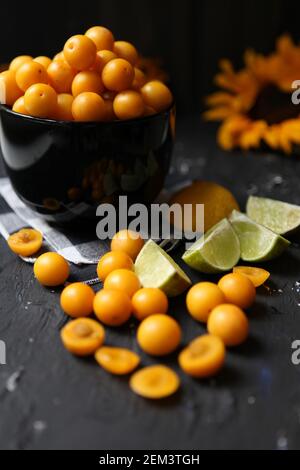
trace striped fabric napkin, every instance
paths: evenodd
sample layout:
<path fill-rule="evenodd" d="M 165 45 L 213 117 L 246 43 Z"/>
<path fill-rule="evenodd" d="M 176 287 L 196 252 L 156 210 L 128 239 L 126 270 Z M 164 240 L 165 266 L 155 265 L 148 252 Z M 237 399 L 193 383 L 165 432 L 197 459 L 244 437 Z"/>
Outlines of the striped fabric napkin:
<path fill-rule="evenodd" d="M 46 251 L 55 251 L 60 254 L 67 260 L 76 265 L 84 265 L 97 264 L 101 256 L 108 251 L 108 243 L 96 239 L 96 234 L 84 233 L 79 234 L 74 231 L 55 227 L 44 220 L 40 218 L 23 203 L 16 194 L 8 178 L 0 178 L 0 233 L 6 239 L 13 233 L 21 229 L 30 227 L 38 230 L 44 234 L 45 246 Z M 34 263 L 36 258 L 27 258 L 24 260 L 30 263 Z"/>

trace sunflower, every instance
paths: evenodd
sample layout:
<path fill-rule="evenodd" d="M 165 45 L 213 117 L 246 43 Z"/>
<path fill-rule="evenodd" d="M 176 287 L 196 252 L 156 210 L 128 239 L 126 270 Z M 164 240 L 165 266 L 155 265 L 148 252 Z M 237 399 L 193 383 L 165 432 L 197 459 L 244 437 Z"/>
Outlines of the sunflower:
<path fill-rule="evenodd" d="M 257 53 L 252 50 L 246 50 L 244 57 L 244 68 L 238 71 L 234 70 L 230 61 L 225 59 L 220 61 L 220 71 L 215 78 L 215 84 L 223 91 L 218 91 L 206 98 L 206 104 L 209 109 L 203 114 L 206 120 L 223 122 L 219 129 L 217 139 L 220 146 L 227 151 L 239 147 L 245 150 L 259 148 L 265 144 L 272 149 L 282 151 L 287 154 L 291 154 L 295 145 L 300 144 L 300 113 L 297 106 L 292 103 L 291 95 L 295 91 L 292 87 L 293 82 L 300 79 L 300 46 L 295 45 L 289 35 L 283 35 L 278 39 L 275 52 L 267 56 Z"/>

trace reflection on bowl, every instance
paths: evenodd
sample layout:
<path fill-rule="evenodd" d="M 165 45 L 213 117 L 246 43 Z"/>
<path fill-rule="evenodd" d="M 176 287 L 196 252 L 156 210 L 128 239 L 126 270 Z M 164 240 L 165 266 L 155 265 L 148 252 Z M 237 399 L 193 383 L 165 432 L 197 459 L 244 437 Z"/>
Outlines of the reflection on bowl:
<path fill-rule="evenodd" d="M 47 220 L 62 223 L 78 219 L 95 218 L 96 208 L 101 203 L 115 203 L 120 195 L 127 195 L 131 204 L 136 202 L 151 203 L 162 189 L 170 164 L 175 135 L 175 106 L 159 114 L 129 121 L 99 122 L 64 122 L 33 118 L 15 113 L 5 106 L 0 105 L 0 144 L 7 173 L 17 194 L 25 204 Z"/>

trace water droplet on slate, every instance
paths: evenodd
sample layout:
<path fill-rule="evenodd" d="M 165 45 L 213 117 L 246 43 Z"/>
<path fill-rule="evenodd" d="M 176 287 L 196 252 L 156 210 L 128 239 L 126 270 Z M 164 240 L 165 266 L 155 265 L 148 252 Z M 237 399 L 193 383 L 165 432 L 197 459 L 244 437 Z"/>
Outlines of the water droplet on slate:
<path fill-rule="evenodd" d="M 24 369 L 25 368 L 21 367 L 16 371 L 7 379 L 6 384 L 6 390 L 11 393 L 15 391 L 17 387 L 19 381 L 24 370 Z"/>
<path fill-rule="evenodd" d="M 36 432 L 43 432 L 47 427 L 47 426 L 46 422 L 38 420 L 33 423 L 33 427 Z"/>
<path fill-rule="evenodd" d="M 183 161 L 179 166 L 179 173 L 182 175 L 186 175 L 188 174 L 190 170 L 190 166 L 188 162 L 187 161 Z"/>
<path fill-rule="evenodd" d="M 266 185 L 266 189 L 270 191 L 274 189 L 275 187 L 282 186 L 284 183 L 285 182 L 283 177 L 280 175 L 273 175 L 269 180 Z"/>
<path fill-rule="evenodd" d="M 277 449 L 280 450 L 287 450 L 288 448 L 288 440 L 285 434 L 281 433 L 283 434 L 279 434 L 277 441 Z"/>
<path fill-rule="evenodd" d="M 258 187 L 256 185 L 252 184 L 251 184 L 247 190 L 247 195 L 253 195 L 258 193 Z"/>
<path fill-rule="evenodd" d="M 249 396 L 248 399 L 248 404 L 250 405 L 254 405 L 256 402 L 256 398 L 253 396 Z"/>

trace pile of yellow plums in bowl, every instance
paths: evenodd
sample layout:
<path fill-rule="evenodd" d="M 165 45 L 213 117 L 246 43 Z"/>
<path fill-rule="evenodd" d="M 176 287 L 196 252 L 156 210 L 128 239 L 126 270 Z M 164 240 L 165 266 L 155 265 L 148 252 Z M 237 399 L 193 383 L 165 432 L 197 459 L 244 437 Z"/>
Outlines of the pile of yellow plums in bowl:
<path fill-rule="evenodd" d="M 148 80 L 146 75 L 139 67 L 139 55 L 134 45 L 125 41 L 116 41 L 111 31 L 102 26 L 94 26 L 83 35 L 76 35 L 67 40 L 62 51 L 57 54 L 53 59 L 45 56 L 33 57 L 26 55 L 16 57 L 10 64 L 8 69 L 0 74 L 0 101 L 17 113 L 39 118 L 63 121 L 110 121 L 135 119 L 156 114 L 169 109 L 173 102 L 173 97 L 168 87 L 162 82 L 158 80 Z"/>

